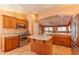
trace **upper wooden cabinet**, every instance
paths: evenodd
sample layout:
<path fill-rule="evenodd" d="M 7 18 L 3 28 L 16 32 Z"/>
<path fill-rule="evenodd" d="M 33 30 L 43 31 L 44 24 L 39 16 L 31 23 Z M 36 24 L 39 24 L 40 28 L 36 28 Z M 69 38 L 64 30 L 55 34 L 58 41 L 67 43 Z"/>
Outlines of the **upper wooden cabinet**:
<path fill-rule="evenodd" d="M 11 22 L 11 17 L 7 16 L 4 15 L 3 18 L 3 28 L 11 28 L 11 24 L 12 20 Z"/>
<path fill-rule="evenodd" d="M 13 16 L 11 19 L 11 28 L 17 29 L 16 28 L 16 20 Z"/>
<path fill-rule="evenodd" d="M 16 22 L 15 18 L 9 16 L 3 15 L 3 28 L 16 28 Z"/>
<path fill-rule="evenodd" d="M 26 24 L 26 21 L 21 19 L 17 19 L 16 17 L 16 23 L 19 24 Z"/>
<path fill-rule="evenodd" d="M 3 28 L 12 28 L 16 29 L 18 23 L 19 24 L 24 24 L 26 27 L 27 29 L 28 25 L 28 21 L 20 19 L 17 18 L 4 15 L 3 16 Z"/>
<path fill-rule="evenodd" d="M 18 25 L 23 24 L 27 30 L 28 26 L 28 21 L 27 20 L 17 19 L 16 17 L 16 24 L 20 24 Z"/>

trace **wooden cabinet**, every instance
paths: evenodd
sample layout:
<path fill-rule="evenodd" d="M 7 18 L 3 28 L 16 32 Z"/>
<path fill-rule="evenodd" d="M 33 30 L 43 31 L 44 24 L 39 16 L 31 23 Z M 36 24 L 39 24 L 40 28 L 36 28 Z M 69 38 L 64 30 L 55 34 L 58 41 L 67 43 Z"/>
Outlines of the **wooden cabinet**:
<path fill-rule="evenodd" d="M 16 19 L 13 17 L 12 16 L 11 23 L 11 28 L 16 29 Z"/>
<path fill-rule="evenodd" d="M 51 39 L 48 41 L 43 40 L 31 39 L 31 46 L 32 52 L 34 52 L 40 55 L 51 55 L 52 53 L 52 43 Z"/>
<path fill-rule="evenodd" d="M 27 29 L 29 28 L 29 23 L 26 19 L 25 23 L 27 24 L 25 24 Z"/>
<path fill-rule="evenodd" d="M 7 51 L 9 51 L 13 49 L 18 47 L 19 41 L 18 40 L 18 36 L 13 36 L 11 37 L 7 37 L 3 38 L 5 39 L 5 46 L 4 50 Z"/>
<path fill-rule="evenodd" d="M 56 44 L 62 46 L 62 41 L 63 41 L 62 37 L 57 35 L 56 42 Z"/>
<path fill-rule="evenodd" d="M 1 47 L 2 43 L 2 39 L 0 37 L 0 51 L 2 48 Z"/>
<path fill-rule="evenodd" d="M 59 35 L 55 34 L 57 35 L 53 35 L 53 39 L 52 43 L 58 45 L 67 47 L 71 47 L 71 36 L 69 35 Z"/>
<path fill-rule="evenodd" d="M 27 36 L 27 43 L 30 43 L 31 42 L 31 38 L 28 38 Z"/>
<path fill-rule="evenodd" d="M 14 19 L 16 19 L 16 23 L 19 24 L 21 23 L 21 20 L 16 18 Z"/>
<path fill-rule="evenodd" d="M 19 44 L 19 41 L 17 36 L 16 36 L 12 38 L 12 48 L 17 48 Z"/>
<path fill-rule="evenodd" d="M 77 37 L 77 43 L 76 44 L 79 49 L 79 34 Z"/>
<path fill-rule="evenodd" d="M 62 38 L 63 40 L 62 44 L 64 45 L 62 46 L 71 47 L 71 37 L 70 36 L 66 36 Z"/>
<path fill-rule="evenodd" d="M 52 40 L 53 44 L 56 44 L 62 46 L 62 37 L 58 35 L 53 35 L 53 42 Z"/>
<path fill-rule="evenodd" d="M 11 37 L 7 37 L 6 39 L 5 37 L 5 49 L 4 47 L 5 51 L 13 50 L 12 49 L 12 39 L 11 41 L 12 38 Z"/>
<path fill-rule="evenodd" d="M 27 30 L 28 27 L 28 21 L 27 20 L 17 19 L 16 17 L 16 24 L 23 24 Z"/>
<path fill-rule="evenodd" d="M 17 24 L 24 24 L 26 29 L 27 27 L 28 29 L 28 21 L 26 20 L 19 19 L 14 17 L 3 15 L 3 28 L 11 28 L 16 29 Z"/>
<path fill-rule="evenodd" d="M 16 18 L 17 25 L 18 24 L 25 24 L 25 20 L 19 19 Z"/>
<path fill-rule="evenodd" d="M 3 28 L 11 28 L 11 24 L 12 20 L 11 22 L 11 17 L 7 16 L 4 15 L 3 18 Z"/>
<path fill-rule="evenodd" d="M 16 21 L 14 17 L 10 17 L 10 16 L 3 15 L 3 28 L 16 28 Z"/>

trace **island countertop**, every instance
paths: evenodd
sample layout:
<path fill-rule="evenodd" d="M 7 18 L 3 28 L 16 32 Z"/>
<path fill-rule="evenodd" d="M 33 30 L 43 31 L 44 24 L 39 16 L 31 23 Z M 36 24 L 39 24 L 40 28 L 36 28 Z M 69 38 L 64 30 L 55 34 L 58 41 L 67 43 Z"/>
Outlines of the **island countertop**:
<path fill-rule="evenodd" d="M 39 40 L 43 40 L 47 41 L 51 39 L 53 36 L 41 35 L 31 35 L 33 36 L 28 36 L 28 38 Z"/>

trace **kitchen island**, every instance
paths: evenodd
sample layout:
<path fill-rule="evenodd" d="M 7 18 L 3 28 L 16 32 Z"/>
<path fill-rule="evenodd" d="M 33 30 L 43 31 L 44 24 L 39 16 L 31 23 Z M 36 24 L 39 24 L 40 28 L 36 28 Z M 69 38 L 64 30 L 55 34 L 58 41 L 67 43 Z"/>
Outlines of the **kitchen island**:
<path fill-rule="evenodd" d="M 52 37 L 54 36 L 48 36 L 36 35 L 32 35 L 34 36 L 29 36 L 29 37 L 31 40 L 31 51 L 36 53 L 40 55 L 52 55 Z"/>

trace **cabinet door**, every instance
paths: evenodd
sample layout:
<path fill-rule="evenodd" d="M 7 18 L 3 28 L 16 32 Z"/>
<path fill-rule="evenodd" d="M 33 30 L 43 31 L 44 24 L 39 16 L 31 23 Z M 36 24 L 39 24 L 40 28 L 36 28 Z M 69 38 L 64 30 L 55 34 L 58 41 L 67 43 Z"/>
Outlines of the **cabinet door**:
<path fill-rule="evenodd" d="M 67 47 L 71 47 L 71 38 L 67 37 L 63 37 L 63 46 Z"/>
<path fill-rule="evenodd" d="M 19 43 L 18 36 L 13 36 L 11 37 L 6 37 L 5 40 L 5 46 L 4 50 L 7 51 L 9 51 L 15 48 L 17 48 Z"/>
<path fill-rule="evenodd" d="M 23 22 L 21 20 L 16 18 L 16 20 L 17 24 L 21 24 Z"/>
<path fill-rule="evenodd" d="M 31 39 L 31 51 L 36 52 L 36 46 L 35 46 L 37 42 L 36 41 L 35 39 Z"/>
<path fill-rule="evenodd" d="M 31 42 L 31 38 L 27 38 L 27 43 L 30 43 Z"/>
<path fill-rule="evenodd" d="M 11 28 L 11 24 L 12 20 L 11 22 L 11 17 L 7 16 L 3 16 L 3 28 Z"/>
<path fill-rule="evenodd" d="M 53 43 L 57 45 L 61 45 L 62 47 L 62 36 L 56 35 L 54 35 L 53 38 Z"/>
<path fill-rule="evenodd" d="M 12 50 L 12 40 L 11 39 L 13 38 L 7 37 L 5 39 L 5 51 L 9 51 Z"/>
<path fill-rule="evenodd" d="M 19 42 L 18 37 L 19 36 L 14 36 L 12 39 L 13 43 L 12 41 L 12 47 L 13 49 L 18 47 Z"/>
<path fill-rule="evenodd" d="M 16 28 L 16 19 L 12 17 L 11 22 L 12 20 L 11 24 L 11 28 L 17 29 Z"/>
<path fill-rule="evenodd" d="M 62 37 L 58 35 L 56 39 L 56 44 L 62 46 Z"/>
<path fill-rule="evenodd" d="M 52 41 L 53 39 L 52 43 L 55 44 L 56 44 L 57 38 L 57 36 L 53 35 L 53 37 Z"/>

